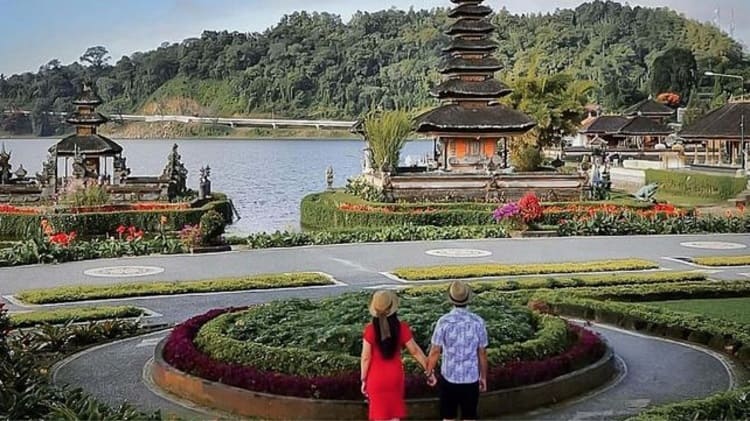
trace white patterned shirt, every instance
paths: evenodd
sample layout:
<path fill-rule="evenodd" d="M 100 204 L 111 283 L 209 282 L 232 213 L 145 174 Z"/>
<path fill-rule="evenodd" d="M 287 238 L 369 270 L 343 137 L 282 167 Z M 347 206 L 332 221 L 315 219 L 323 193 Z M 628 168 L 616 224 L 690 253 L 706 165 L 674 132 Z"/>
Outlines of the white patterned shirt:
<path fill-rule="evenodd" d="M 478 349 L 488 347 L 488 335 L 484 320 L 479 316 L 463 308 L 454 308 L 453 310 L 439 319 L 432 337 L 431 343 L 442 348 L 441 374 L 446 381 L 455 384 L 471 384 L 480 381 Z"/>

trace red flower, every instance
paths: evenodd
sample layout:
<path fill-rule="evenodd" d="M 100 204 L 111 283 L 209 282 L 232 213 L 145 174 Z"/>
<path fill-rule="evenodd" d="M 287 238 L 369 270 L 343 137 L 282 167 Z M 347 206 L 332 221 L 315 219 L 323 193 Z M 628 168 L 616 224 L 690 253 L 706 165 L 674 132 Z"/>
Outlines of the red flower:
<path fill-rule="evenodd" d="M 117 227 L 116 231 L 121 237 L 127 230 L 127 228 L 123 225 L 121 225 Z"/>
<path fill-rule="evenodd" d="M 543 210 L 541 206 L 540 202 L 537 196 L 532 192 L 525 194 L 519 201 L 518 205 L 520 208 L 520 213 L 523 220 L 527 223 L 537 221 L 541 219 L 543 215 Z"/>

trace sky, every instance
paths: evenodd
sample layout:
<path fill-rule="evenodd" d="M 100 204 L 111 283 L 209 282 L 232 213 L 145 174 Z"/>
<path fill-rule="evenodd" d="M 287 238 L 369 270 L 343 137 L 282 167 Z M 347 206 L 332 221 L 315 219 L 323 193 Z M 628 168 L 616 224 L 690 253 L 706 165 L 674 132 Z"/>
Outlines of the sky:
<path fill-rule="evenodd" d="M 186 38 L 199 36 L 203 30 L 224 30 L 246 32 L 261 31 L 273 25 L 285 14 L 300 10 L 333 12 L 347 19 L 357 10 L 374 11 L 392 7 L 426 9 L 452 5 L 449 0 L 166 0 L 0 0 L 0 73 L 8 75 L 25 71 L 35 71 L 42 65 L 55 58 L 66 64 L 76 61 L 89 46 L 104 45 L 110 52 L 114 62 L 124 55 L 156 48 L 163 42 L 178 42 Z M 631 0 L 628 4 L 655 7 L 670 7 L 690 17 L 703 21 L 714 21 L 718 9 L 722 28 L 728 31 L 732 14 L 738 25 L 734 36 L 746 45 L 750 45 L 750 25 L 741 24 L 750 21 L 750 0 Z M 581 0 L 486 0 L 486 4 L 497 10 L 504 6 L 512 13 L 546 12 L 561 8 L 571 8 L 581 4 Z"/>

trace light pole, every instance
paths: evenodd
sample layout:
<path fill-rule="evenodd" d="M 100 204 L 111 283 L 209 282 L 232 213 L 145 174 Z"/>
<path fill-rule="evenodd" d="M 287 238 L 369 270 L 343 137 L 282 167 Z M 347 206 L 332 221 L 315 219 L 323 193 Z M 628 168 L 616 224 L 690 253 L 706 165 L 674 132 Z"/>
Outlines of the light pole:
<path fill-rule="evenodd" d="M 744 95 L 744 85 L 745 87 L 744 80 L 745 80 L 743 76 L 718 73 L 708 71 L 703 74 L 706 76 L 711 77 L 728 78 L 737 79 L 741 81 L 741 94 Z"/>

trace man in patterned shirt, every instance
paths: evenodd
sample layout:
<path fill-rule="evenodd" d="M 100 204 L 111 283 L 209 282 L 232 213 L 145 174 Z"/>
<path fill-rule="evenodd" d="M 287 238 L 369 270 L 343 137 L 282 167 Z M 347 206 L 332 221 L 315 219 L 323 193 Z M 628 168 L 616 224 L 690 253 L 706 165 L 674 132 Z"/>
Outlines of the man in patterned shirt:
<path fill-rule="evenodd" d="M 475 420 L 479 418 L 477 413 L 479 393 L 487 390 L 486 380 L 488 367 L 486 349 L 488 345 L 488 336 L 484 320 L 466 308 L 471 298 L 471 290 L 464 282 L 456 281 L 451 284 L 448 292 L 449 300 L 454 306 L 453 310 L 439 319 L 432 337 L 426 376 L 432 377 L 435 366 L 442 353 L 441 369 L 442 381 L 440 385 L 440 406 L 442 418 L 448 420 L 458 419 L 458 408 L 463 420 Z"/>

